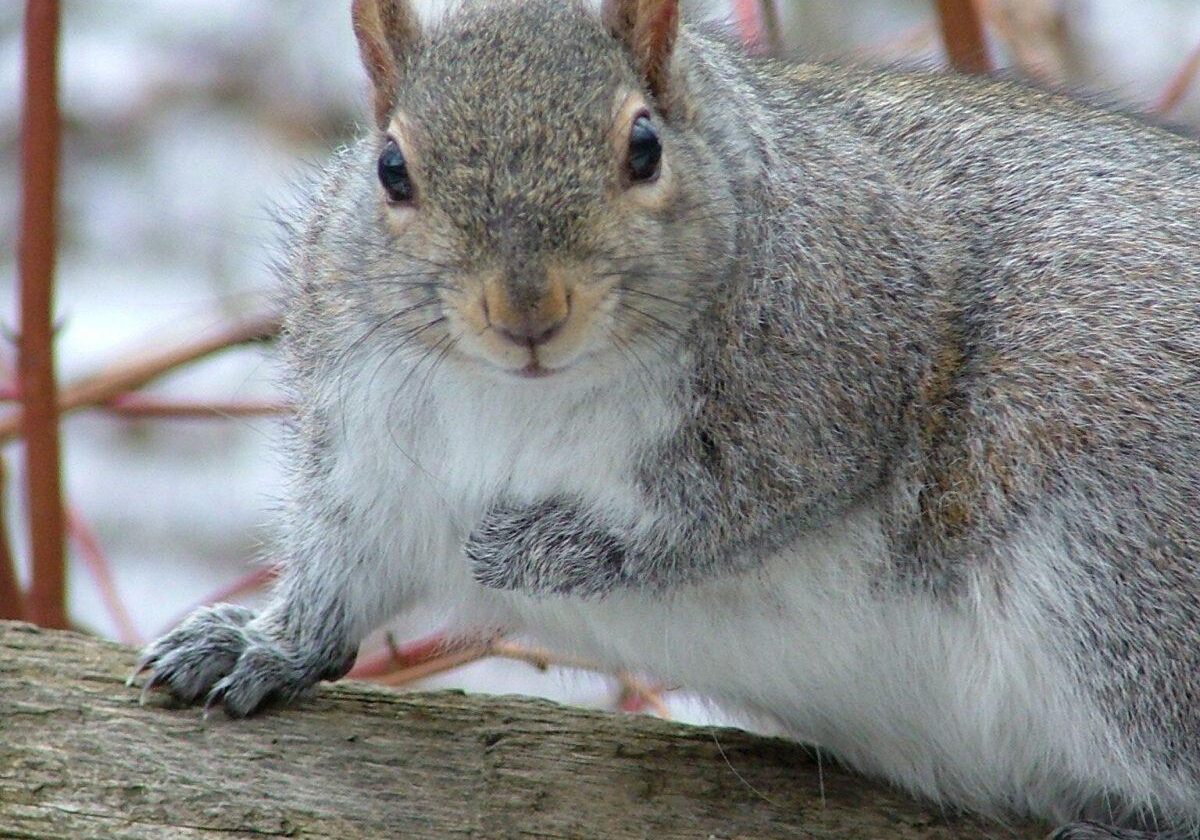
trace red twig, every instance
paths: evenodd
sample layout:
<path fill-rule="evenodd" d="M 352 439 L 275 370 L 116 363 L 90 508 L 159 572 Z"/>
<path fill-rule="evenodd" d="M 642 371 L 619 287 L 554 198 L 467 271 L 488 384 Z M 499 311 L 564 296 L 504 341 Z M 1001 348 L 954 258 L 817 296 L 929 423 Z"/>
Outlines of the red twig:
<path fill-rule="evenodd" d="M 775 0 L 760 0 L 761 6 L 761 16 L 760 20 L 763 39 L 770 53 L 775 56 L 781 55 L 784 47 L 783 38 L 778 9 Z"/>
<path fill-rule="evenodd" d="M 0 619 L 21 619 L 24 614 L 24 600 L 17 581 L 15 563 L 7 530 L 5 517 L 7 480 L 4 460 L 0 456 Z"/>
<path fill-rule="evenodd" d="M 473 643 L 469 644 L 442 648 L 439 653 L 404 667 L 392 669 L 373 677 L 373 681 L 386 685 L 399 686 L 423 679 L 487 658 L 492 653 L 487 643 Z"/>
<path fill-rule="evenodd" d="M 767 42 L 760 0 L 732 0 L 732 6 L 731 10 L 734 24 L 739 38 L 750 51 L 760 52 L 766 50 L 769 46 Z"/>
<path fill-rule="evenodd" d="M 358 663 L 348 676 L 352 679 L 369 679 L 383 684 L 395 686 L 404 685 L 490 657 L 497 657 L 523 662 L 543 671 L 556 666 L 604 672 L 593 664 L 507 641 L 501 638 L 486 640 L 463 638 L 454 639 L 438 634 L 401 646 L 389 643 L 388 648 Z M 661 689 L 647 684 L 625 672 L 615 674 L 620 686 L 619 708 L 628 711 L 641 711 L 648 708 L 664 719 L 670 719 L 670 713 L 660 698 Z"/>
<path fill-rule="evenodd" d="M 131 357 L 79 382 L 67 386 L 59 395 L 58 407 L 61 413 L 87 406 L 102 404 L 128 392 L 139 388 L 158 377 L 182 366 L 229 347 L 269 338 L 278 331 L 279 323 L 275 315 L 261 314 L 224 327 L 209 335 L 170 348 Z M 6 441 L 22 429 L 22 412 L 13 412 L 0 419 L 0 442 Z"/>
<path fill-rule="evenodd" d="M 32 564 L 32 585 L 26 601 L 27 618 L 43 626 L 66 628 L 63 512 L 61 499 L 58 412 L 53 355 L 52 288 L 55 263 L 58 167 L 60 132 L 57 92 L 57 47 L 60 11 L 57 0 L 27 0 L 25 19 L 25 84 L 22 124 L 22 208 L 19 252 L 21 325 L 18 352 L 18 378 L 23 406 L 21 427 L 25 438 L 25 475 Z"/>
<path fill-rule="evenodd" d="M 618 708 L 622 711 L 633 713 L 641 713 L 648 709 L 652 711 L 659 717 L 665 720 L 671 720 L 670 711 L 661 698 L 662 689 L 623 672 L 617 675 L 620 683 L 620 693 L 618 699 Z"/>
<path fill-rule="evenodd" d="M 287 413 L 290 409 L 287 405 L 277 402 L 233 401 L 175 401 L 128 395 L 123 395 L 100 407 L 111 413 L 130 418 L 197 419 L 220 419 L 238 417 L 274 416 Z"/>
<path fill-rule="evenodd" d="M 992 66 L 987 47 L 981 16 L 974 0 L 936 0 L 936 4 L 944 47 L 951 66 L 961 73 L 984 74 L 991 72 Z"/>
<path fill-rule="evenodd" d="M 143 640 L 118 594 L 109 563 L 91 529 L 77 512 L 68 507 L 66 511 L 66 525 L 68 533 L 76 544 L 83 562 L 90 573 L 97 588 L 102 602 L 117 629 L 118 639 L 125 644 L 138 645 Z"/>
<path fill-rule="evenodd" d="M 463 645 L 457 644 L 440 634 L 436 634 L 401 646 L 389 644 L 388 648 L 358 662 L 347 676 L 352 679 L 373 679 L 393 672 L 399 669 L 411 668 L 435 659 L 450 650 L 461 649 Z"/>
<path fill-rule="evenodd" d="M 1195 78 L 1200 72 L 1200 43 L 1190 53 L 1178 70 L 1173 76 L 1153 107 L 1153 111 L 1157 114 L 1165 116 L 1174 110 L 1184 98 Z"/>

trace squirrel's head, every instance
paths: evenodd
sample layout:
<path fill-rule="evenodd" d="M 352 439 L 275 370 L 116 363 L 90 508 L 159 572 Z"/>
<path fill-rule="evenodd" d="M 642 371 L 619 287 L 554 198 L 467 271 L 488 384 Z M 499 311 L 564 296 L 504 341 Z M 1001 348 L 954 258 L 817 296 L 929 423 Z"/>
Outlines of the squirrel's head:
<path fill-rule="evenodd" d="M 410 341 L 468 358 L 506 376 L 540 377 L 602 358 L 643 367 L 650 354 L 670 354 L 706 297 L 705 281 L 726 270 L 732 249 L 732 201 L 714 151 L 693 125 L 694 111 L 680 59 L 678 0 L 605 0 L 599 15 L 570 0 L 499 0 L 469 7 L 425 32 L 407 0 L 354 0 L 354 27 L 372 84 L 375 124 L 371 165 L 360 174 L 371 190 L 362 194 L 378 222 L 363 280 L 377 283 L 372 316 L 382 321 L 395 312 Z"/>

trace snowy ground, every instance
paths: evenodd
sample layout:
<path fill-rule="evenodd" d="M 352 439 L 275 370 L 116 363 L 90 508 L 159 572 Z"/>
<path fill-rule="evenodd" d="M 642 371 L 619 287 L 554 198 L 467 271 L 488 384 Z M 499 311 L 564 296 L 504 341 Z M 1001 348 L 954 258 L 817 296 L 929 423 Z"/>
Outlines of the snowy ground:
<path fill-rule="evenodd" d="M 269 208 L 291 201 L 293 183 L 354 131 L 363 113 L 364 91 L 345 3 L 326 0 L 68 0 L 64 5 L 62 72 L 66 135 L 62 195 L 64 228 L 58 278 L 61 377 L 67 382 L 132 349 L 163 346 L 238 314 L 256 310 L 273 281 L 267 267 L 276 238 Z M 65 481 L 69 504 L 96 532 L 141 636 L 151 638 L 207 593 L 242 575 L 259 552 L 280 475 L 271 449 L 274 427 L 268 420 L 133 421 L 83 412 L 65 421 Z M 1152 101 L 1200 38 L 1200 4 L 1193 0 L 1064 0 L 1072 14 L 1068 83 L 1137 105 Z M 931 4 L 918 0 L 856 0 L 846 3 L 781 2 L 792 45 L 809 56 L 850 56 L 861 45 L 882 44 L 929 21 Z M 612 682 L 560 669 L 543 675 L 524 665 L 489 660 L 427 682 L 489 691 L 537 693 L 580 703 L 611 704 Z M 154 394 L 221 400 L 272 398 L 270 352 L 242 349 L 181 372 L 151 389 Z M 20 3 L 0 7 L 0 192 L 13 198 L 0 204 L 0 230 L 16 231 L 20 78 Z M 77 622 L 102 634 L 117 635 L 88 575 L 73 557 L 69 606 Z M 0 323 L 6 336 L 15 332 L 15 259 L 11 246 L 0 250 Z M 703 720 L 709 712 L 690 698 L 671 696 L 673 714 Z M 1175 114 L 1181 122 L 1200 123 L 1200 97 L 1194 89 Z M 18 488 L 19 451 L 11 445 L 3 451 Z M 400 636 L 418 636 L 430 627 L 418 618 L 399 629 Z M 23 532 L 16 526 L 17 551 L 24 556 Z M 0 361 L 11 367 L 11 348 L 3 347 Z"/>

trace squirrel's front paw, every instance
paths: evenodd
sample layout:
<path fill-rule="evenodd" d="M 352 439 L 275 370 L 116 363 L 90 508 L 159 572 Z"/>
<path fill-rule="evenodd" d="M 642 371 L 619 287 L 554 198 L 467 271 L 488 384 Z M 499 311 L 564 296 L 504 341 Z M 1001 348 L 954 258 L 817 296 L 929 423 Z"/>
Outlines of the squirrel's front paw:
<path fill-rule="evenodd" d="M 241 607 L 222 604 L 197 610 L 178 627 L 146 648 L 130 681 L 144 670 L 150 672 L 142 689 L 143 700 L 151 690 L 163 688 L 182 701 L 192 704 L 204 696 L 206 711 L 221 705 L 231 717 L 243 717 L 255 711 L 269 700 L 291 701 L 323 676 L 300 665 L 267 635 L 252 626 L 253 612 Z"/>
<path fill-rule="evenodd" d="M 597 595 L 611 590 L 619 581 L 624 552 L 616 537 L 593 526 L 587 516 L 573 505 L 562 500 L 549 500 L 531 505 L 499 504 L 492 508 L 468 537 L 464 549 L 476 580 L 488 588 L 543 594 Z"/>

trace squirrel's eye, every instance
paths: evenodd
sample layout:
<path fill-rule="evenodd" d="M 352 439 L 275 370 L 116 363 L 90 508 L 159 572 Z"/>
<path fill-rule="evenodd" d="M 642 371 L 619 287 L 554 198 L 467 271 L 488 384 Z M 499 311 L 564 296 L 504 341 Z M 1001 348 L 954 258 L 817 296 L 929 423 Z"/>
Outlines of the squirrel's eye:
<path fill-rule="evenodd" d="M 405 159 L 396 141 L 389 138 L 378 160 L 378 173 L 379 179 L 387 194 L 389 201 L 393 203 L 406 203 L 412 201 L 414 194 L 413 186 L 410 180 Z"/>
<path fill-rule="evenodd" d="M 633 182 L 646 182 L 654 180 L 659 173 L 662 149 L 657 131 L 647 114 L 642 114 L 635 119 L 630 132 L 628 153 L 626 165 L 629 179 Z"/>

